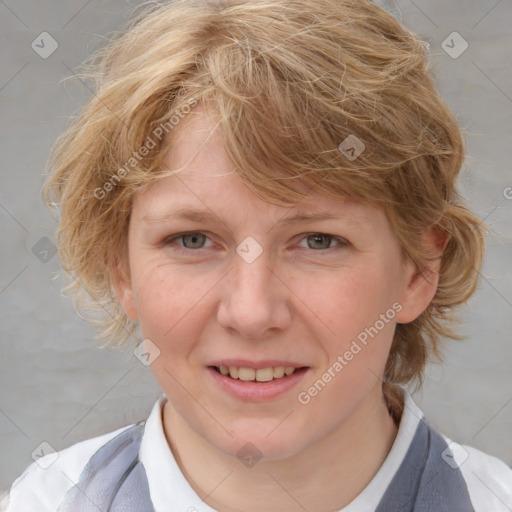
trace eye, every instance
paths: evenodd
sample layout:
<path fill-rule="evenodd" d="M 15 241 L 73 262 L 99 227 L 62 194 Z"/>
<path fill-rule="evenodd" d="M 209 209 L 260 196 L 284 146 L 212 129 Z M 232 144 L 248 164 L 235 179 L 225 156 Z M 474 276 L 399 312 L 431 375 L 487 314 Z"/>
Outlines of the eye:
<path fill-rule="evenodd" d="M 312 233 L 307 235 L 302 239 L 307 241 L 308 248 L 316 250 L 321 250 L 334 249 L 337 247 L 343 247 L 348 245 L 348 242 L 342 238 L 327 234 L 323 233 Z M 335 247 L 331 247 L 331 242 L 335 241 L 336 243 Z"/>
<path fill-rule="evenodd" d="M 174 245 L 176 241 L 180 242 L 181 240 L 182 244 L 176 244 L 178 246 L 178 250 L 185 249 L 200 249 L 204 248 L 204 244 L 208 237 L 204 233 L 200 232 L 190 232 L 188 233 L 184 233 L 167 238 L 164 242 L 164 245 Z"/>
<path fill-rule="evenodd" d="M 199 232 L 188 232 L 174 235 L 164 240 L 164 246 L 173 246 L 173 250 L 181 251 L 192 250 L 197 250 L 212 247 L 204 244 L 210 239 L 205 233 Z M 340 237 L 324 233 L 311 233 L 306 235 L 302 238 L 301 243 L 305 240 L 308 247 L 300 246 L 303 248 L 312 249 L 316 251 L 334 250 L 348 246 L 349 242 Z M 334 246 L 331 245 L 335 242 Z"/>

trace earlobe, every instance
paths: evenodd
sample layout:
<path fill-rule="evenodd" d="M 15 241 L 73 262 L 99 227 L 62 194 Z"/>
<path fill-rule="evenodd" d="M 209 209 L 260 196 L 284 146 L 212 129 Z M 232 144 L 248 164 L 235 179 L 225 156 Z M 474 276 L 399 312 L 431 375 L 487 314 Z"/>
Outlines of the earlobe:
<path fill-rule="evenodd" d="M 113 277 L 113 284 L 117 297 L 127 316 L 133 320 L 138 321 L 138 312 L 135 303 L 132 285 L 127 265 L 121 263 L 116 266 Z"/>

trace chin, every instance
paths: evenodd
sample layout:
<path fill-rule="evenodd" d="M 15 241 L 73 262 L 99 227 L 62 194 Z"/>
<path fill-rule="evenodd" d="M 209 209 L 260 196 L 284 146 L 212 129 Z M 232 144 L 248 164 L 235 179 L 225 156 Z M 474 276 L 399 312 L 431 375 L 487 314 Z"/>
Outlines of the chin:
<path fill-rule="evenodd" d="M 227 430 L 231 433 L 232 437 L 225 433 L 219 436 L 212 436 L 212 430 L 208 431 L 204 437 L 206 441 L 213 445 L 219 450 L 241 460 L 246 456 L 263 461 L 285 459 L 295 455 L 307 447 L 307 436 L 290 430 L 290 425 L 284 426 L 285 421 L 279 425 L 283 418 L 272 418 L 264 421 L 258 420 L 253 421 L 244 420 L 234 425 L 226 425 Z"/>

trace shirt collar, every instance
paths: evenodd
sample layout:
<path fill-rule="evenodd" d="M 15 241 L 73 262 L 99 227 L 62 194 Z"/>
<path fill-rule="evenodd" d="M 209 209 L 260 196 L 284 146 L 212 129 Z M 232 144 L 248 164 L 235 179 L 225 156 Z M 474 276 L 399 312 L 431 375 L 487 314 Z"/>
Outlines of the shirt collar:
<path fill-rule="evenodd" d="M 182 512 L 192 511 L 197 512 L 218 512 L 202 501 L 186 479 L 180 469 L 168 444 L 164 433 L 162 415 L 164 406 L 167 400 L 166 396 L 162 395 L 155 404 L 147 420 L 140 451 L 140 459 L 146 470 L 152 500 L 156 512 L 162 512 L 171 509 Z M 402 388 L 403 394 L 404 406 L 397 435 L 389 453 L 381 467 L 363 491 L 349 504 L 339 512 L 359 512 L 363 510 L 375 510 L 405 456 L 413 438 L 423 414 L 412 398 L 408 391 Z"/>

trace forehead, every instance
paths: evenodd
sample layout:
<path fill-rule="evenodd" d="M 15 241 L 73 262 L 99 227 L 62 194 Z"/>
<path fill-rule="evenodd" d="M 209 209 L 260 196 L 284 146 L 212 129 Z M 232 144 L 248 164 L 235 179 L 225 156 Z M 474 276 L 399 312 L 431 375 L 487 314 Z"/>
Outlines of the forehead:
<path fill-rule="evenodd" d="M 344 198 L 333 198 L 311 193 L 307 203 L 285 207 L 269 203 L 260 198 L 246 186 L 244 182 L 234 173 L 219 175 L 214 168 L 208 167 L 197 172 L 188 168 L 178 175 L 162 178 L 137 197 L 134 203 L 134 217 L 140 220 L 145 225 L 155 225 L 175 221 L 189 221 L 193 223 L 230 226 L 234 228 L 244 226 L 248 222 L 256 221 L 266 232 L 274 227 L 297 226 L 302 224 L 325 221 L 334 221 L 342 225 L 363 231 L 376 230 L 387 231 L 384 225 L 386 221 L 384 213 L 375 207 Z"/>
<path fill-rule="evenodd" d="M 163 160 L 162 169 L 176 172 L 172 176 L 163 177 L 136 194 L 134 203 L 144 205 L 144 221 L 152 221 L 172 217 L 201 221 L 211 219 L 223 214 L 227 217 L 246 217 L 249 211 L 264 216 L 293 218 L 293 222 L 344 218 L 359 224 L 366 224 L 383 215 L 380 209 L 360 201 L 344 197 L 332 197 L 312 191 L 295 179 L 293 183 L 294 189 L 304 194 L 306 199 L 300 204 L 282 206 L 271 203 L 261 198 L 247 186 L 237 173 L 235 166 L 226 152 L 218 120 L 200 105 L 183 119 L 172 134 L 172 145 Z"/>

